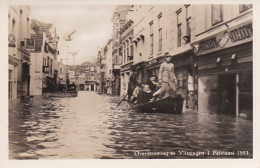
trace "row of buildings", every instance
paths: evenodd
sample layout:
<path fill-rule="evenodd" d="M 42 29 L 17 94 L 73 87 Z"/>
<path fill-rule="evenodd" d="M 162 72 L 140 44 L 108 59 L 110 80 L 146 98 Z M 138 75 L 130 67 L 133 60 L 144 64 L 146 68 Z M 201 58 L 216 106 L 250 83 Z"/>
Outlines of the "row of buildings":
<path fill-rule="evenodd" d="M 56 33 L 56 29 L 52 25 L 37 21 L 30 18 L 30 8 L 27 6 L 9 6 L 8 19 L 9 32 L 8 37 L 8 57 L 9 89 L 8 94 L 9 100 L 20 98 L 26 98 L 32 95 L 42 95 L 42 90 L 46 89 L 48 85 L 56 83 L 57 75 L 57 59 L 58 51 L 57 47 L 59 38 Z"/>
<path fill-rule="evenodd" d="M 84 90 L 97 91 L 97 71 L 95 63 L 85 62 L 80 65 L 64 65 L 63 60 L 57 61 L 59 53 L 58 46 L 59 37 L 56 32 L 56 27 L 51 24 L 49 24 L 30 18 L 30 8 L 27 6 L 10 6 L 8 16 L 8 20 L 9 32 L 8 39 L 9 85 L 8 96 L 10 100 L 22 98 L 27 98 L 33 96 L 40 96 L 45 92 L 54 91 L 58 85 L 57 84 L 65 85 L 75 83 L 78 90 Z"/>
<path fill-rule="evenodd" d="M 97 77 L 97 73 L 96 64 L 88 61 L 85 62 L 80 65 L 64 65 L 62 58 L 58 63 L 58 83 L 63 85 L 75 83 L 77 90 L 84 91 L 97 91 L 96 85 Z"/>
<path fill-rule="evenodd" d="M 252 117 L 253 101 L 252 67 L 253 61 L 252 46 L 253 38 L 252 15 L 252 5 L 248 4 L 236 4 L 232 5 L 212 4 L 201 5 L 189 4 L 183 5 L 118 5 L 112 14 L 113 34 L 105 46 L 98 51 L 97 64 L 97 70 L 99 90 L 106 90 L 110 87 L 113 94 L 122 96 L 126 94 L 130 75 L 135 71 L 137 74 L 137 80 L 142 83 L 147 81 L 152 74 L 158 77 L 159 68 L 165 55 L 168 54 L 172 56 L 172 61 L 175 66 L 175 72 L 177 77 L 178 93 L 182 95 L 189 103 L 189 107 L 202 111 L 221 112 L 233 114 L 238 116 L 242 114 Z"/>

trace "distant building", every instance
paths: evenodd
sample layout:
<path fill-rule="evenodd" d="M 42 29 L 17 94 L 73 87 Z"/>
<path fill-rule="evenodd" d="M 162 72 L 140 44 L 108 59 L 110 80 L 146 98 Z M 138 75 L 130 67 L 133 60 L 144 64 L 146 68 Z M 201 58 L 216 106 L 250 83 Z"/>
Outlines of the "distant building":
<path fill-rule="evenodd" d="M 65 86 L 68 76 L 68 74 L 67 67 L 64 65 L 63 60 L 62 58 L 58 63 L 58 74 L 57 83 L 64 84 Z"/>
<path fill-rule="evenodd" d="M 85 72 L 85 76 L 86 74 L 85 78 L 86 78 L 85 83 L 85 87 L 86 89 L 84 90 L 91 91 L 97 91 L 97 78 L 98 80 L 97 73 L 96 64 L 92 63 L 88 63 L 90 64 L 86 67 Z"/>
<path fill-rule="evenodd" d="M 112 17 L 113 30 L 112 43 L 112 68 L 112 77 L 114 81 L 113 80 L 112 93 L 114 95 L 120 95 L 120 80 L 121 82 L 120 73 L 121 66 L 123 59 L 123 52 L 122 47 L 121 36 L 120 31 L 131 18 L 131 13 L 133 13 L 133 5 L 118 5 L 113 12 Z"/>

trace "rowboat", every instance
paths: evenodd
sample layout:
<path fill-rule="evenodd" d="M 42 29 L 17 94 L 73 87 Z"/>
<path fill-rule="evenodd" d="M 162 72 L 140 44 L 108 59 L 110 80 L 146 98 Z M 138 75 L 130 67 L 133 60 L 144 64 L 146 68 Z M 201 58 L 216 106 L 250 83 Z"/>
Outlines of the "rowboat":
<path fill-rule="evenodd" d="M 158 100 L 151 101 L 143 104 L 137 104 L 129 103 L 129 106 L 133 109 L 139 111 L 137 112 L 150 113 L 172 113 L 177 114 L 182 113 L 183 105 L 183 98 L 179 95 L 173 96 L 171 95 Z"/>
<path fill-rule="evenodd" d="M 78 91 L 58 91 L 54 92 L 49 92 L 43 93 L 43 96 L 46 97 L 77 97 L 78 95 Z"/>

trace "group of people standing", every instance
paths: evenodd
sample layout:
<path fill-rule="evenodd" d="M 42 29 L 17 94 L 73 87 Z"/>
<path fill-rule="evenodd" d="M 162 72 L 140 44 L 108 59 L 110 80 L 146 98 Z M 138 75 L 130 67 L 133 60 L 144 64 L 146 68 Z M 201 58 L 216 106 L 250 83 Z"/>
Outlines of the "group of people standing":
<path fill-rule="evenodd" d="M 159 71 L 158 77 L 158 81 L 156 81 L 156 76 L 151 76 L 149 80 L 145 83 L 138 83 L 136 79 L 136 73 L 131 74 L 129 81 L 127 94 L 128 96 L 128 101 L 131 103 L 140 104 L 147 103 L 147 102 L 159 99 L 166 97 L 170 95 L 175 95 L 176 93 L 176 82 L 177 80 L 174 71 L 174 64 L 170 62 L 172 58 L 168 55 L 165 56 L 165 60 L 161 65 Z"/>

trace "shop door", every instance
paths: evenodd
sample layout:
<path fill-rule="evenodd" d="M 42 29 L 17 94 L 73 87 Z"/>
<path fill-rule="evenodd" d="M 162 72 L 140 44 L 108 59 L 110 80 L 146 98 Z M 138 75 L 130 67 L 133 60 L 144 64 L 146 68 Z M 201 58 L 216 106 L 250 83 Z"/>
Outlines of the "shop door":
<path fill-rule="evenodd" d="M 91 85 L 91 91 L 94 91 L 94 85 Z"/>
<path fill-rule="evenodd" d="M 218 112 L 226 114 L 230 114 L 235 115 L 236 113 L 236 79 L 235 74 L 229 74 L 227 75 L 219 75 L 218 78 L 218 92 L 217 96 L 218 108 Z"/>

